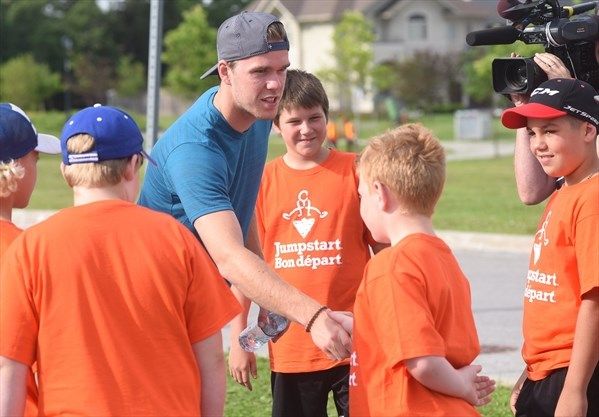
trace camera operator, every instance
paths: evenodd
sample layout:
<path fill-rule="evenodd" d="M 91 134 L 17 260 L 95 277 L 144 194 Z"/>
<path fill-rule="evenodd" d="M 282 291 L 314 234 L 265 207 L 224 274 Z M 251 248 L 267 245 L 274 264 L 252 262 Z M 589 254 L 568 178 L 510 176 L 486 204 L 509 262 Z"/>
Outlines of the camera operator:
<path fill-rule="evenodd" d="M 526 128 L 519 128 L 516 133 L 516 140 L 514 156 L 515 173 L 517 190 L 520 199 L 524 204 L 531 205 L 537 204 L 543 201 L 552 194 L 558 184 L 558 179 L 548 176 L 543 170 L 536 158 L 531 151 L 529 145 L 529 139 Z M 558 78 L 572 78 L 570 73 L 560 58 L 550 53 L 536 53 L 534 59 L 535 63 L 546 73 L 549 79 Z M 510 97 L 515 106 L 519 106 L 528 103 L 529 96 L 521 94 L 511 94 Z M 595 58 L 599 64 L 599 38 L 595 46 Z M 511 57 L 517 56 L 512 53 Z M 598 154 L 599 152 L 599 141 L 598 143 Z"/>

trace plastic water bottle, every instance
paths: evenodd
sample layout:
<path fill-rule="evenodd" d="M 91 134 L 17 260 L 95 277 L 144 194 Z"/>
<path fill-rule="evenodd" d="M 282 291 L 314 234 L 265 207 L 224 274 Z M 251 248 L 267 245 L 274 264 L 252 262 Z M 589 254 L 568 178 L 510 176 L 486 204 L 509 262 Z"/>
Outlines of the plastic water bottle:
<path fill-rule="evenodd" d="M 250 352 L 254 352 L 283 331 L 288 326 L 288 321 L 285 317 L 270 311 L 269 310 L 265 316 L 260 315 L 258 321 L 251 324 L 242 331 L 239 336 L 239 343 L 243 350 Z"/>

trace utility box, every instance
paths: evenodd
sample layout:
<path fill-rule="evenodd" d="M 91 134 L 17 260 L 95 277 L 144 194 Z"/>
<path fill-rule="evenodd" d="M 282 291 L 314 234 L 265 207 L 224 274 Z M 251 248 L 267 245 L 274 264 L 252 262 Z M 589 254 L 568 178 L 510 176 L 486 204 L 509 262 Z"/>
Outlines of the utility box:
<path fill-rule="evenodd" d="M 459 110 L 454 113 L 454 140 L 483 140 L 491 137 L 492 130 L 491 123 L 492 120 L 490 111 L 478 110 Z"/>

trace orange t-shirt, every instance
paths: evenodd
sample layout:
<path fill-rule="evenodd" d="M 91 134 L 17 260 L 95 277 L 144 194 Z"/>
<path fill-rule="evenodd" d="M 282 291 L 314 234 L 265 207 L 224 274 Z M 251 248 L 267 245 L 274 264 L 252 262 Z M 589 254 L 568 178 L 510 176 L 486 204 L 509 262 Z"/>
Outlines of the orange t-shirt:
<path fill-rule="evenodd" d="M 524 343 L 522 351 L 527 367 L 528 379 L 539 380 L 548 375 L 551 370 L 568 366 L 571 358 L 576 322 L 582 295 L 599 285 L 599 176 L 572 186 L 564 186 L 553 193 L 541 218 L 535 238 L 529 264 L 524 295 L 524 312 L 523 325 Z"/>
<path fill-rule="evenodd" d="M 425 356 L 444 356 L 456 369 L 468 365 L 477 357 L 480 348 L 472 312 L 469 284 L 451 251 L 443 241 L 436 237 L 424 234 L 411 234 L 392 247 L 385 249 L 372 258 L 368 264 L 356 298 L 354 309 L 355 320 L 353 336 L 354 350 L 351 357 L 350 390 L 350 413 L 351 417 L 376 416 L 479 416 L 475 408 L 465 400 L 435 392 L 427 388 L 410 375 L 404 363 L 408 359 Z"/>
<path fill-rule="evenodd" d="M 337 128 L 336 124 L 333 120 L 329 120 L 327 123 L 326 129 L 327 135 L 327 139 L 332 142 L 336 142 L 337 140 Z"/>
<path fill-rule="evenodd" d="M 23 230 L 19 228 L 11 222 L 7 220 L 0 219 L 0 259 L 2 258 L 7 249 L 9 245 Z"/>
<path fill-rule="evenodd" d="M 355 140 L 355 133 L 354 124 L 350 121 L 345 121 L 343 125 L 344 131 L 344 135 L 346 139 L 351 141 Z"/>
<path fill-rule="evenodd" d="M 0 258 L 1 260 L 9 245 L 23 230 L 19 228 L 10 221 L 0 219 Z M 24 416 L 38 416 L 37 407 L 37 399 L 38 395 L 37 390 L 37 386 L 34 375 L 32 370 L 29 370 L 27 378 L 27 389 L 26 402 Z"/>
<path fill-rule="evenodd" d="M 198 415 L 200 411 L 200 378 L 191 345 L 216 333 L 240 311 L 240 307 L 222 279 L 212 261 L 192 234 L 170 216 L 119 200 L 108 200 L 62 210 L 45 221 L 23 232 L 13 243 L 7 252 L 0 274 L 0 354 L 28 365 L 37 359 L 39 376 L 39 412 L 44 415 Z"/>
<path fill-rule="evenodd" d="M 364 268 L 370 256 L 369 247 L 369 234 L 360 217 L 354 154 L 331 150 L 328 158 L 319 166 L 306 170 L 296 170 L 288 167 L 280 157 L 266 165 L 257 201 L 256 215 L 259 235 L 265 259 L 283 279 L 323 304 L 334 310 L 351 310 Z M 324 370 L 346 362 L 332 361 L 314 345 L 309 334 L 298 323 L 292 323 L 286 333 L 275 343 L 270 345 L 271 370 L 290 373 Z"/>

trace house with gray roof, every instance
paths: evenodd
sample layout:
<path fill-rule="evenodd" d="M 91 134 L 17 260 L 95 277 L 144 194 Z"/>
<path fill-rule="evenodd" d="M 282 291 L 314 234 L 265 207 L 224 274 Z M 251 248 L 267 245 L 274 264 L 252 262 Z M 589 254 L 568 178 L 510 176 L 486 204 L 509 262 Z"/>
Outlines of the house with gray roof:
<path fill-rule="evenodd" d="M 443 54 L 460 53 L 466 48 L 465 37 L 468 32 L 499 25 L 505 22 L 498 15 L 496 9 L 497 0 L 255 0 L 246 9 L 272 13 L 279 17 L 286 27 L 291 46 L 290 59 L 292 67 L 300 68 L 313 73 L 323 68 L 334 66 L 332 55 L 333 43 L 332 37 L 335 26 L 346 10 L 359 10 L 372 22 L 376 35 L 376 39 L 373 45 L 374 59 L 375 63 L 398 61 L 411 57 L 415 52 L 424 50 Z M 372 99 L 367 97 L 362 100 L 361 112 L 372 111 Z M 335 108 L 335 98 L 332 97 L 331 107 Z"/>

